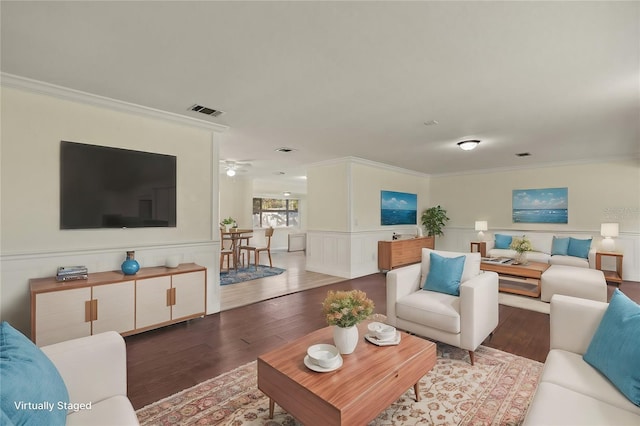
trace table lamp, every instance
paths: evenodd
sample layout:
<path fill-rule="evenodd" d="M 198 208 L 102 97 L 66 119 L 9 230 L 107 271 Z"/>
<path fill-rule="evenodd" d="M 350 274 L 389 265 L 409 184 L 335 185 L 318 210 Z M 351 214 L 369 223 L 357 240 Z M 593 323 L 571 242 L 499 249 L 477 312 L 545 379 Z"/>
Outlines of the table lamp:
<path fill-rule="evenodd" d="M 484 241 L 484 232 L 482 231 L 487 231 L 488 229 L 488 225 L 487 221 L 475 221 L 475 230 L 478 231 L 478 240 L 480 241 Z"/>
<path fill-rule="evenodd" d="M 605 238 L 602 240 L 601 247 L 603 251 L 612 252 L 615 248 L 615 244 L 613 238 L 619 235 L 619 223 L 601 223 L 601 236 Z"/>

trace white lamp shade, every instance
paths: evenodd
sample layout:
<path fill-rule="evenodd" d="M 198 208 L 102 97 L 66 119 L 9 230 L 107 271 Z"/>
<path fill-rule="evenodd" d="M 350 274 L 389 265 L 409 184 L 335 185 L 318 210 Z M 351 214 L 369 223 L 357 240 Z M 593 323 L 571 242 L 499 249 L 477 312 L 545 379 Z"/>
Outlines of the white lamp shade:
<path fill-rule="evenodd" d="M 619 234 L 619 224 L 617 223 L 602 223 L 601 226 L 601 236 L 605 237 L 617 237 Z"/>
<path fill-rule="evenodd" d="M 475 230 L 478 231 L 487 231 L 488 229 L 488 222 L 486 221 L 475 221 Z"/>

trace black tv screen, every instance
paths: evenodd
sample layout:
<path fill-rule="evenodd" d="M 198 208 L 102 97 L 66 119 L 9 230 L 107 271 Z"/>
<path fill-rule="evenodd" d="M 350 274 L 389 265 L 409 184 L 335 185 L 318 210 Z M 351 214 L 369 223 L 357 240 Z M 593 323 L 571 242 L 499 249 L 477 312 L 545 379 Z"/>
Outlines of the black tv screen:
<path fill-rule="evenodd" d="M 157 227 L 176 227 L 176 156 L 72 142 L 61 141 L 60 198 L 60 229 L 120 228 Z"/>

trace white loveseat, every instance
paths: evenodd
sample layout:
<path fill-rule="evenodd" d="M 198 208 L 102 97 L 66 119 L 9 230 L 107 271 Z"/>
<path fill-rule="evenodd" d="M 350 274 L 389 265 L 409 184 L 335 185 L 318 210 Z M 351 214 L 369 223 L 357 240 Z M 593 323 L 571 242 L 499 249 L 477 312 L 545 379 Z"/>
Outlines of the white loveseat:
<path fill-rule="evenodd" d="M 570 237 L 581 240 L 590 239 L 592 236 L 584 235 L 560 234 L 540 232 L 506 230 L 504 231 L 495 231 L 492 236 L 496 234 L 507 235 L 514 237 L 519 237 L 526 236 L 530 241 L 533 247 L 533 251 L 527 252 L 527 258 L 529 261 L 545 263 L 552 265 L 560 265 L 580 267 L 595 269 L 595 259 L 596 247 L 595 240 L 592 240 L 587 259 L 573 256 L 556 255 L 552 255 L 553 237 L 565 238 Z M 495 239 L 489 238 L 486 242 L 486 252 L 488 257 L 503 257 L 514 258 L 517 252 L 511 249 L 503 249 L 495 248 Z"/>
<path fill-rule="evenodd" d="M 137 416 L 127 396 L 127 369 L 126 348 L 124 340 L 118 333 L 112 331 L 41 347 L 41 349 L 53 363 L 62 377 L 68 391 L 70 403 L 82 408 L 77 411 L 70 411 L 67 417 L 67 426 L 80 425 L 86 426 L 99 425 L 117 426 L 138 425 Z M 86 404 L 91 402 L 90 409 Z"/>
<path fill-rule="evenodd" d="M 471 364 L 474 363 L 473 352 L 498 325 L 498 275 L 494 272 L 480 272 L 480 253 L 460 253 L 434 250 L 422 248 L 422 263 L 395 269 L 387 273 L 386 281 L 387 303 L 387 320 L 389 324 L 406 331 L 465 349 L 469 351 Z M 459 287 L 459 296 L 424 290 L 422 288 L 429 273 L 430 257 L 431 252 L 447 257 L 466 256 Z"/>
<path fill-rule="evenodd" d="M 632 403 L 605 377 L 583 360 L 583 355 L 586 351 L 609 304 L 561 295 L 554 295 L 551 300 L 550 327 L 550 351 L 546 360 L 539 384 L 523 424 L 527 426 L 538 425 L 615 425 L 619 426 L 640 424 L 640 408 Z"/>

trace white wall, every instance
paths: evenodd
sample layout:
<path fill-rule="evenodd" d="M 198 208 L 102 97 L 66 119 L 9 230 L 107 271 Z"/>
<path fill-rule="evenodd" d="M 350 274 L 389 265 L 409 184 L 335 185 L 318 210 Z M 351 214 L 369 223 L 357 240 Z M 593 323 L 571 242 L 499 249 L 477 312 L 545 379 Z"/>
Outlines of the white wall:
<path fill-rule="evenodd" d="M 380 215 L 380 190 L 388 190 L 418 194 L 418 223 L 421 211 L 428 205 L 429 178 L 425 175 L 355 158 L 346 158 L 310 167 L 308 177 L 310 219 L 307 234 L 307 270 L 348 278 L 352 278 L 377 272 L 377 241 L 382 240 L 390 240 L 394 232 L 404 234 L 417 232 L 416 225 L 404 226 L 382 226 Z"/>
<path fill-rule="evenodd" d="M 0 288 L 1 304 L 0 318 L 10 321 L 23 332 L 29 332 L 29 302 L 28 279 L 55 275 L 56 267 L 73 264 L 86 264 L 91 272 L 119 269 L 126 250 L 134 250 L 143 267 L 161 265 L 169 254 L 180 254 L 184 262 L 197 260 L 209 269 L 207 309 L 209 313 L 219 310 L 217 256 L 219 234 L 214 231 L 213 222 L 217 223 L 217 181 L 218 149 L 215 126 L 185 119 L 162 118 L 158 112 L 108 100 L 29 81 L 24 88 L 17 88 L 19 81 L 9 88 L 4 80 L 1 95 L 2 119 L 1 144 L 1 256 L 2 268 Z M 93 230 L 59 230 L 59 148 L 61 140 L 177 155 L 177 226 L 173 228 L 103 229 Z"/>

